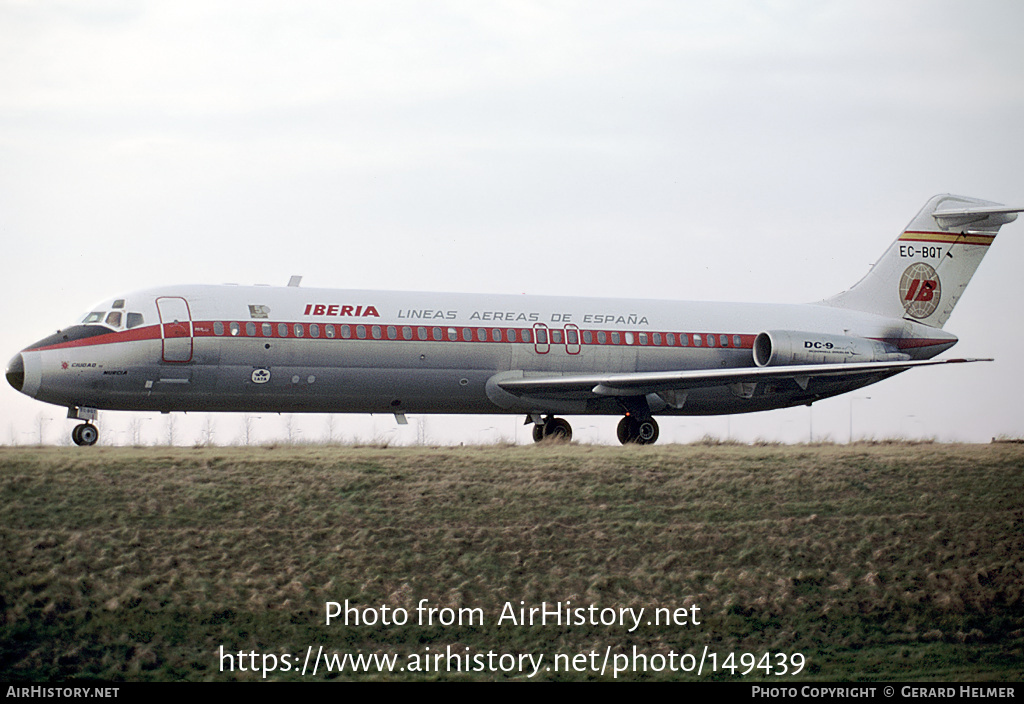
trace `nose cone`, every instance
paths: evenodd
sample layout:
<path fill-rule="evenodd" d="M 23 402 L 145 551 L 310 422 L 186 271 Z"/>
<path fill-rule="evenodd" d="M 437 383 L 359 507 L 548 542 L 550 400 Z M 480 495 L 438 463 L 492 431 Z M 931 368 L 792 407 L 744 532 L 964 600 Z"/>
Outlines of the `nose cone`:
<path fill-rule="evenodd" d="M 17 354 L 8 364 L 6 372 L 6 376 L 9 383 L 19 392 L 23 389 L 25 377 L 24 362 L 23 358 L 21 354 Z"/>

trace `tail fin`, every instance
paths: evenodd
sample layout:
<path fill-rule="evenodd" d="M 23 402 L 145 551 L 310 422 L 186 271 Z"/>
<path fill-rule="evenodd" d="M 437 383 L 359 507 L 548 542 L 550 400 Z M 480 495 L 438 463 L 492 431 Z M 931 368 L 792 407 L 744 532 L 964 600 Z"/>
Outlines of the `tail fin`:
<path fill-rule="evenodd" d="M 824 301 L 826 305 L 868 312 L 894 318 L 907 318 L 939 329 L 944 325 L 996 235 L 1001 225 L 1014 221 L 1024 207 L 1009 207 L 978 199 L 948 195 L 934 195 L 861 281 L 848 290 Z"/>

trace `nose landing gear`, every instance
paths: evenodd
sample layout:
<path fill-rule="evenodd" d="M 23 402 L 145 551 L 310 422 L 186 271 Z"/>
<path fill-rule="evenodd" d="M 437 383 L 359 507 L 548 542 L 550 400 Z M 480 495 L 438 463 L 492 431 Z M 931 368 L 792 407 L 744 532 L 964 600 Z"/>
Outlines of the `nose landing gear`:
<path fill-rule="evenodd" d="M 97 427 L 89 423 L 84 423 L 75 427 L 72 431 L 72 439 L 77 446 L 90 446 L 95 444 L 98 440 L 99 433 Z"/>

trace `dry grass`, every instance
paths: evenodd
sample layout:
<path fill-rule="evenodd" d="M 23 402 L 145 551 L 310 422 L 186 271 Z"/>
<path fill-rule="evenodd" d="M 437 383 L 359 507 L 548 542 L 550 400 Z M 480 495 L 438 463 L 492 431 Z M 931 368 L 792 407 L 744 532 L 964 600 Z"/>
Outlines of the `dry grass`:
<path fill-rule="evenodd" d="M 4 679 L 234 679 L 252 675 L 217 671 L 216 650 L 304 653 L 307 645 L 338 651 L 413 653 L 450 644 L 476 651 L 569 653 L 637 648 L 644 652 L 738 651 L 804 653 L 810 662 L 803 675 L 816 679 L 1020 679 L 1024 673 L 1024 510 L 1019 499 L 1024 470 L 1024 448 L 1013 444 L 977 446 L 875 444 L 780 447 L 710 444 L 612 448 L 550 444 L 531 447 L 399 448 L 309 446 L 262 448 L 0 449 L 0 544 L 6 565 L 0 580 L 0 676 Z M 504 602 L 571 601 L 574 605 L 700 607 L 705 619 L 699 627 L 642 627 L 632 634 L 616 627 L 498 627 L 493 625 Z M 324 627 L 324 601 L 345 601 L 414 609 L 421 598 L 437 606 L 481 608 L 489 621 L 484 627 Z M 685 679 L 667 671 L 651 678 Z"/>

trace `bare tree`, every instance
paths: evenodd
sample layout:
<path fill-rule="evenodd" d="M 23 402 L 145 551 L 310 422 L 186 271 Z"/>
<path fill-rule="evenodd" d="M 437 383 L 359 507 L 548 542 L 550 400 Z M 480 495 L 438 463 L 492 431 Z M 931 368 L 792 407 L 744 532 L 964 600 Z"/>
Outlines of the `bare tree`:
<path fill-rule="evenodd" d="M 44 417 L 43 413 L 39 413 L 37 417 L 37 443 L 40 447 L 44 444 L 44 428 L 45 424 L 48 419 Z"/>
<path fill-rule="evenodd" d="M 137 447 L 142 445 L 141 435 L 142 425 L 143 419 L 134 414 L 129 424 L 129 429 L 128 429 L 131 445 Z"/>
<path fill-rule="evenodd" d="M 175 443 L 176 435 L 176 418 L 174 414 L 168 413 L 167 416 L 166 428 L 167 436 L 167 445 L 172 447 Z"/>
<path fill-rule="evenodd" d="M 243 416 L 242 425 L 242 430 L 243 434 L 242 437 L 243 443 L 247 446 L 251 444 L 253 433 L 253 429 L 255 417 L 247 414 Z"/>
<path fill-rule="evenodd" d="M 212 414 L 207 414 L 204 424 L 200 432 L 200 444 L 204 446 L 212 446 L 214 443 L 215 429 L 215 425 Z"/>
<path fill-rule="evenodd" d="M 327 433 L 328 437 L 328 442 L 333 445 L 334 442 L 334 437 L 336 426 L 336 419 L 334 414 L 328 414 L 326 424 Z"/>

